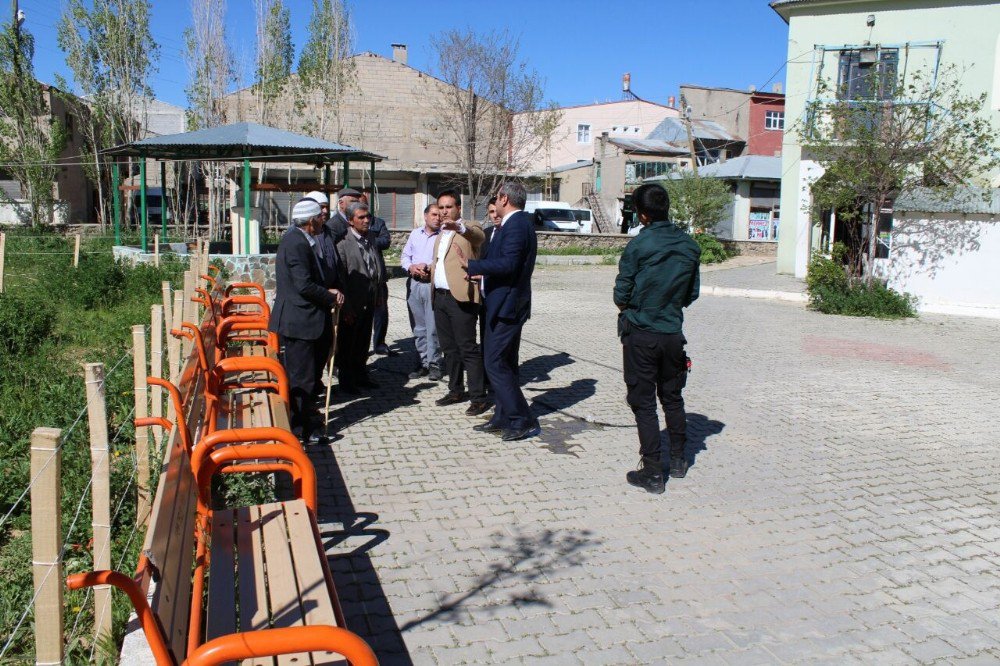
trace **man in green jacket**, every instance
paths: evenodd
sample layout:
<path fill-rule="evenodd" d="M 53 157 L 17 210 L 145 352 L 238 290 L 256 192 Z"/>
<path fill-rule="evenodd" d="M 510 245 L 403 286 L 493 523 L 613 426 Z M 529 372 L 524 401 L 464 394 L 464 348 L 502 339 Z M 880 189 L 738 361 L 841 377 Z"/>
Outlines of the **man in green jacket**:
<path fill-rule="evenodd" d="M 635 416 L 640 443 L 641 464 L 638 470 L 626 473 L 628 483 L 652 493 L 661 494 L 665 488 L 656 400 L 658 394 L 664 411 L 670 439 L 670 477 L 682 478 L 686 475 L 688 463 L 685 457 L 686 419 L 682 394 L 688 371 L 688 359 L 684 349 L 686 342 L 682 332 L 683 310 L 699 296 L 700 247 L 688 234 L 669 221 L 669 196 L 664 188 L 653 183 L 638 187 L 633 194 L 635 212 L 643 227 L 637 237 L 630 241 L 621 257 L 614 290 L 614 302 L 619 308 L 619 335 L 622 339 L 624 376 L 627 387 L 627 401 Z"/>

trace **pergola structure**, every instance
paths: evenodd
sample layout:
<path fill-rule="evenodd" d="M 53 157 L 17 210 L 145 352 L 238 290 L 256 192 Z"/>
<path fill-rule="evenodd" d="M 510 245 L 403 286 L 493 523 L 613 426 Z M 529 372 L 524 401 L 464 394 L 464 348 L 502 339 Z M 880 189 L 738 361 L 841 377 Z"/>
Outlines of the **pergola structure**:
<path fill-rule="evenodd" d="M 326 180 L 328 184 L 330 164 L 343 163 L 344 185 L 349 185 L 348 176 L 350 162 L 368 162 L 374 179 L 375 166 L 383 157 L 360 149 L 250 122 L 244 122 L 183 133 L 153 137 L 108 149 L 104 154 L 114 157 L 134 157 L 139 159 L 140 179 L 140 215 L 142 250 L 148 252 L 147 214 L 146 159 L 160 161 L 161 175 L 165 193 L 165 161 L 178 160 L 191 160 L 243 162 L 242 186 L 244 201 L 244 238 L 250 238 L 250 166 L 252 162 L 279 161 L 285 163 L 309 164 L 326 169 Z M 121 229 L 120 174 L 117 162 L 112 166 L 114 199 L 115 243 L 121 245 Z M 166 221 L 161 226 L 162 238 L 166 239 Z"/>

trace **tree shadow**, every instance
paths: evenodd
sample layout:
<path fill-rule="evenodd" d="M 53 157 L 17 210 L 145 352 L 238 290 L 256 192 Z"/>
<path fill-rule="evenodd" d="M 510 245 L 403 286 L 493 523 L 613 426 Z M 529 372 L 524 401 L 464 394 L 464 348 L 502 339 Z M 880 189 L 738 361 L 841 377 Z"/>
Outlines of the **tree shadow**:
<path fill-rule="evenodd" d="M 495 561 L 477 577 L 469 589 L 461 593 L 442 595 L 436 600 L 439 607 L 403 624 L 402 631 L 430 622 L 453 623 L 472 617 L 478 612 L 489 615 L 503 607 L 512 606 L 516 607 L 537 606 L 549 608 L 553 605 L 536 587 L 537 582 L 553 572 L 581 565 L 586 558 L 585 550 L 601 543 L 589 530 L 574 531 L 546 529 L 534 534 L 519 532 L 511 535 L 495 532 Z M 496 598 L 495 588 L 509 590 L 503 599 L 485 606 L 469 607 L 486 594 Z"/>
<path fill-rule="evenodd" d="M 904 280 L 920 273 L 934 279 L 947 261 L 965 254 L 978 253 L 981 248 L 980 238 L 985 226 L 982 216 L 954 214 L 943 216 L 928 214 L 924 217 L 919 217 L 913 216 L 899 216 L 893 221 L 891 263 L 884 269 L 887 277 Z"/>
<path fill-rule="evenodd" d="M 310 446 L 307 452 L 317 471 L 320 487 L 317 521 L 347 627 L 367 641 L 375 652 L 380 663 L 409 666 L 413 663 L 369 553 L 375 547 L 390 539 L 390 531 L 376 527 L 379 518 L 377 513 L 356 510 L 335 455 L 331 446 Z M 340 524 L 339 530 L 331 524 Z"/>

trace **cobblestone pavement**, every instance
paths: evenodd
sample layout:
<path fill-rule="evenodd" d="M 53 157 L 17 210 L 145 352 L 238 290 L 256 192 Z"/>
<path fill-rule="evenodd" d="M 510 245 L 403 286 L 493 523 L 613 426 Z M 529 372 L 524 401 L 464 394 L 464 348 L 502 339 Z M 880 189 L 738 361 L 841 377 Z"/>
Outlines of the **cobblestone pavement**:
<path fill-rule="evenodd" d="M 731 267 L 727 266 L 728 262 L 714 266 L 708 266 L 702 274 L 702 284 L 713 286 L 803 293 L 805 289 L 804 281 L 790 275 L 776 274 L 776 262 L 772 260 L 765 263 L 758 262 L 751 265 Z M 717 268 L 722 270 L 712 270 Z"/>
<path fill-rule="evenodd" d="M 624 474 L 637 463 L 637 442 L 621 379 L 621 360 L 610 293 L 615 267 L 547 268 L 536 270 L 534 315 L 524 331 L 522 379 L 544 428 L 540 439 L 505 444 L 493 435 L 473 433 L 462 406 L 434 407 L 445 386 L 404 378 L 413 363 L 400 281 L 392 281 L 390 338 L 401 355 L 373 361 L 382 388 L 354 402 L 336 404 L 331 416 L 342 438 L 311 451 L 320 476 L 322 531 L 349 626 L 370 641 L 385 664 L 529 663 L 533 664 L 732 663 L 997 663 L 1000 658 L 1000 462 L 996 423 L 1000 414 L 1000 333 L 993 321 L 928 316 L 902 323 L 822 316 L 796 305 L 706 296 L 689 309 L 686 330 L 694 368 L 688 386 L 690 474 L 656 497 L 625 485 Z"/>

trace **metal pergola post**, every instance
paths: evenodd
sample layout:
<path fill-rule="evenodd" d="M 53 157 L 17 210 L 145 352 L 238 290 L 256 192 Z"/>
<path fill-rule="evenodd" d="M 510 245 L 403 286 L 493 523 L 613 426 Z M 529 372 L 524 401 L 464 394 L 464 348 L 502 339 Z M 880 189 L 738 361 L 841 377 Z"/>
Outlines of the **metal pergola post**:
<path fill-rule="evenodd" d="M 251 199 L 250 194 L 250 164 L 249 159 L 245 158 L 243 162 L 243 183 L 244 217 L 244 225 L 243 254 L 250 255 L 250 203 Z"/>
<path fill-rule="evenodd" d="M 141 233 L 141 248 L 143 253 L 148 252 L 147 223 L 147 194 L 146 171 L 146 162 L 145 157 L 140 157 L 140 211 Z"/>
<path fill-rule="evenodd" d="M 161 215 L 161 245 L 165 245 L 167 241 L 167 205 L 166 166 L 164 161 L 159 161 L 160 169 L 161 191 L 160 205 Z"/>
<path fill-rule="evenodd" d="M 343 160 L 343 186 L 347 188 L 350 184 L 349 170 L 350 160 Z"/>
<path fill-rule="evenodd" d="M 112 165 L 113 209 L 113 218 L 115 245 L 120 247 L 121 243 L 121 187 L 120 177 L 119 164 L 115 161 Z"/>

